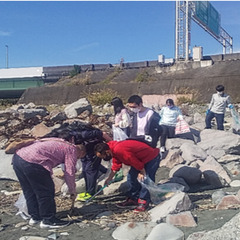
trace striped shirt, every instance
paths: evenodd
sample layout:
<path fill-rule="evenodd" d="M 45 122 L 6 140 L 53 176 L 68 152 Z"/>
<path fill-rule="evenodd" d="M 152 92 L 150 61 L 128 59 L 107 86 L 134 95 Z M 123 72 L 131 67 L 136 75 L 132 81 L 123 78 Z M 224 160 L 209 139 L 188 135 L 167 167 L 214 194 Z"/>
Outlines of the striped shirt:
<path fill-rule="evenodd" d="M 32 144 L 17 150 L 16 154 L 26 161 L 32 163 L 39 164 L 42 166 L 52 174 L 53 173 L 52 169 L 60 164 L 64 164 L 65 166 L 64 175 L 65 181 L 68 186 L 70 195 L 71 194 L 75 193 L 75 177 L 77 157 L 77 151 L 76 146 L 67 142 L 62 139 L 57 138 L 53 138 L 43 141 L 37 140 Z"/>

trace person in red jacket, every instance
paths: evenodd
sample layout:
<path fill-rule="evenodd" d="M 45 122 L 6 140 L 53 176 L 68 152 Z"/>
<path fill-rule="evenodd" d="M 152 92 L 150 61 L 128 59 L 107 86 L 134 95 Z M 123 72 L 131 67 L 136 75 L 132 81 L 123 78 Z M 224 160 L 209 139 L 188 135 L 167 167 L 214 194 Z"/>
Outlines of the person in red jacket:
<path fill-rule="evenodd" d="M 116 205 L 120 208 L 123 208 L 137 206 L 134 210 L 136 212 L 141 212 L 145 211 L 148 207 L 150 200 L 150 194 L 147 189 L 142 187 L 138 180 L 143 180 L 146 174 L 151 180 L 155 182 L 155 175 L 157 170 L 159 166 L 160 160 L 159 149 L 151 147 L 145 143 L 134 140 L 126 140 L 124 141 L 111 141 L 107 143 L 100 143 L 95 146 L 94 150 L 96 155 L 106 161 L 110 161 L 112 158 L 112 164 L 111 171 L 108 177 L 105 182 L 105 185 L 110 183 L 110 182 L 118 171 L 119 171 L 123 164 L 127 165 L 131 167 L 128 174 L 127 181 L 129 185 L 129 189 L 127 193 L 127 199 L 123 202 Z"/>

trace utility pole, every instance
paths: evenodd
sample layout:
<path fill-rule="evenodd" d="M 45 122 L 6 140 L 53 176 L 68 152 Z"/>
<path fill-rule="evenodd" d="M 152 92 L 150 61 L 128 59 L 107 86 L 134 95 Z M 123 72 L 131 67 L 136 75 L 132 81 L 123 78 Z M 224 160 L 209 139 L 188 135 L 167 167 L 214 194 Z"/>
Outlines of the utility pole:
<path fill-rule="evenodd" d="M 6 68 L 8 68 L 8 45 L 5 45 L 6 49 Z"/>

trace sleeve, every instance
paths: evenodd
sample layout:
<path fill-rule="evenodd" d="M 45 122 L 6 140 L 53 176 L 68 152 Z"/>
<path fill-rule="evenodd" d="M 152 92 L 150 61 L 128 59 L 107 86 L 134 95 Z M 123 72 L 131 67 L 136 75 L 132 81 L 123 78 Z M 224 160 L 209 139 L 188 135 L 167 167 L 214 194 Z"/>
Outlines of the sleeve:
<path fill-rule="evenodd" d="M 229 95 L 227 98 L 227 105 L 228 107 L 232 105 L 231 103 L 231 99 Z"/>
<path fill-rule="evenodd" d="M 159 123 L 161 122 L 162 117 L 164 113 L 164 107 L 162 107 L 159 113 L 160 118 Z"/>
<path fill-rule="evenodd" d="M 115 171 L 119 171 L 121 169 L 122 165 L 122 163 L 115 158 L 113 156 L 112 161 L 112 165 L 111 170 Z"/>
<path fill-rule="evenodd" d="M 122 128 L 126 128 L 126 127 L 130 126 L 131 121 L 130 118 L 129 114 L 125 111 L 122 113 L 122 119 L 119 123 L 119 127 Z"/>
<path fill-rule="evenodd" d="M 67 185 L 69 189 L 69 193 L 72 194 L 73 194 L 76 192 L 75 175 L 77 159 L 76 156 L 76 148 L 71 146 L 66 150 L 65 157 L 65 165 L 64 178 Z"/>
<path fill-rule="evenodd" d="M 208 108 L 210 111 L 214 103 L 214 95 L 212 95 L 211 101 Z"/>
<path fill-rule="evenodd" d="M 134 153 L 130 153 L 128 157 L 129 157 L 129 161 L 130 165 L 134 167 L 135 168 L 140 171 L 141 170 L 143 169 L 145 164 L 142 162 L 137 158 L 136 158 Z"/>

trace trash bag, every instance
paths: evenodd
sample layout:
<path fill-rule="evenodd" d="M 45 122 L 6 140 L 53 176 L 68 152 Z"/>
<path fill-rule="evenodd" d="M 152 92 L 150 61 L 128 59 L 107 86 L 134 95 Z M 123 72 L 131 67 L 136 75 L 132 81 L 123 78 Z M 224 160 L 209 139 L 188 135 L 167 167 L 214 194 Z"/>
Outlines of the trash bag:
<path fill-rule="evenodd" d="M 232 110 L 231 108 L 232 122 L 232 128 L 237 131 L 239 131 L 240 129 L 240 118 L 238 112 L 233 108 Z"/>
<path fill-rule="evenodd" d="M 113 124 L 112 128 L 113 134 L 113 140 L 118 141 L 126 140 L 128 137 L 125 132 L 118 127 L 115 127 Z"/>
<path fill-rule="evenodd" d="M 20 194 L 18 199 L 14 205 L 15 206 L 18 208 L 18 213 L 17 211 L 16 215 L 20 215 L 24 220 L 26 220 L 30 219 L 30 215 L 29 215 L 27 206 L 25 197 L 24 196 L 22 192 L 21 194 Z"/>
<path fill-rule="evenodd" d="M 149 191 L 151 200 L 155 205 L 159 204 L 162 200 L 163 201 L 165 195 L 169 193 L 176 192 L 180 192 L 184 190 L 184 186 L 180 184 L 176 183 L 167 183 L 159 185 L 155 184 L 149 177 L 150 176 L 146 176 L 143 181 L 140 181 L 141 185 Z"/>
<path fill-rule="evenodd" d="M 185 120 L 181 119 L 183 120 L 179 120 L 176 125 L 175 132 L 176 136 L 177 134 L 181 134 L 185 133 L 190 132 L 190 129 L 188 124 Z"/>

